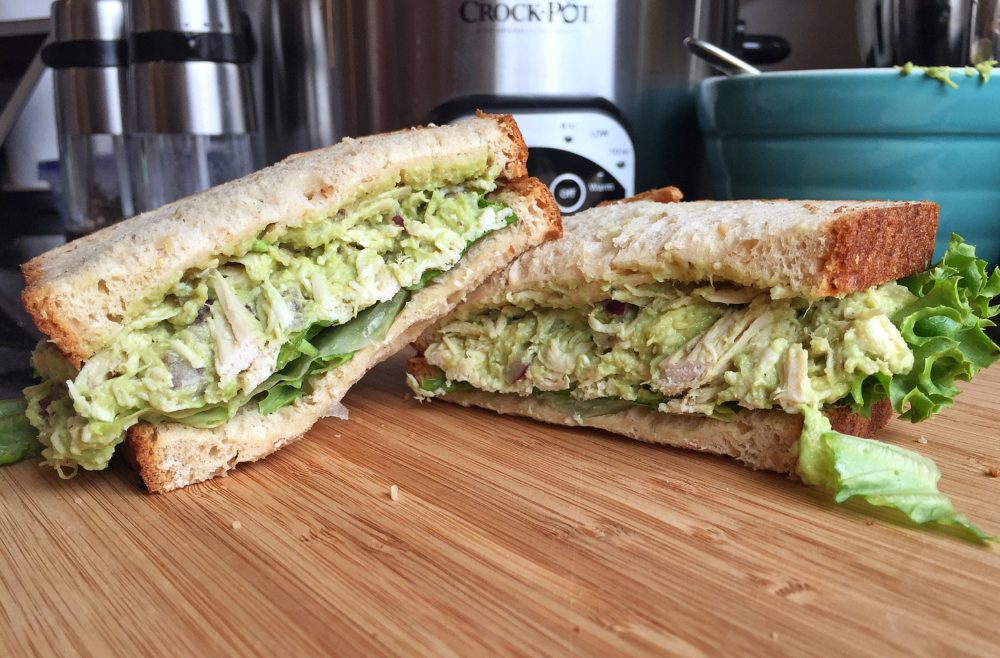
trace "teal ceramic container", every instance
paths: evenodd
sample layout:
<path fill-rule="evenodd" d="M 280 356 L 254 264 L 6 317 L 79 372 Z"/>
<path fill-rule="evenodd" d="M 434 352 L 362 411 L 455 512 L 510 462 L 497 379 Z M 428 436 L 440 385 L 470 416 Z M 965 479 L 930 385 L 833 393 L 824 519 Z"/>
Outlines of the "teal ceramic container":
<path fill-rule="evenodd" d="M 1000 70 L 988 84 L 953 69 L 954 89 L 918 73 L 905 76 L 890 68 L 766 73 L 762 75 L 707 79 L 700 85 L 698 101 L 699 121 L 705 137 L 709 165 L 718 198 L 867 199 L 935 200 L 941 207 L 936 257 L 940 256 L 952 231 L 977 246 L 977 254 L 995 264 L 1000 260 Z"/>

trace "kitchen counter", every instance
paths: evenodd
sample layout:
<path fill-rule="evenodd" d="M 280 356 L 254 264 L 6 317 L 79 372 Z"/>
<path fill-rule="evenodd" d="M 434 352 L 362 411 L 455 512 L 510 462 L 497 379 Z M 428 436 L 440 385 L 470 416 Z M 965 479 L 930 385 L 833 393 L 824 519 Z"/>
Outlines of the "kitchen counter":
<path fill-rule="evenodd" d="M 157 497 L 145 494 L 125 464 L 63 482 L 30 462 L 0 469 L 0 654 L 113 655 L 487 655 L 645 654 L 726 655 L 760 654 L 985 655 L 997 652 L 1000 601 L 1000 549 L 967 543 L 944 531 L 917 530 L 886 510 L 869 515 L 864 504 L 835 505 L 825 494 L 773 474 L 748 470 L 726 459 L 635 443 L 596 431 L 552 427 L 441 403 L 419 404 L 405 398 L 400 357 L 378 367 L 347 397 L 350 421 L 324 420 L 303 440 L 226 478 Z M 993 368 L 965 387 L 957 405 L 921 426 L 893 421 L 881 437 L 935 458 L 943 474 L 941 488 L 976 524 L 1000 535 L 1000 480 L 987 472 L 1000 466 L 1000 368 Z M 398 501 L 389 498 L 391 484 L 398 485 Z"/>

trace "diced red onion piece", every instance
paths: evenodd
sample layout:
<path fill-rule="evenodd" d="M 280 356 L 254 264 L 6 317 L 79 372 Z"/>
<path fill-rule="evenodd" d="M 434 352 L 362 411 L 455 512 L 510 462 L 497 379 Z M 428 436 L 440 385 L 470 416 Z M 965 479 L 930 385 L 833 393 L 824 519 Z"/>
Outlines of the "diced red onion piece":
<path fill-rule="evenodd" d="M 530 363 L 519 359 L 508 364 L 503 372 L 505 381 L 509 384 L 513 384 L 522 379 L 530 366 Z"/>
<path fill-rule="evenodd" d="M 627 304 L 624 302 L 616 300 L 607 300 L 604 304 L 606 312 L 607 312 L 611 315 L 618 316 L 623 316 L 627 308 Z"/>

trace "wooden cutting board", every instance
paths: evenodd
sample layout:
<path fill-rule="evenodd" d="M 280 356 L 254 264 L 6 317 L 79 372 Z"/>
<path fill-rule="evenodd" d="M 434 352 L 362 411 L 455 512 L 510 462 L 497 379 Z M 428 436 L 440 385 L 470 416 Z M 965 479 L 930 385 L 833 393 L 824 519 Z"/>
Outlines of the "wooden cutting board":
<path fill-rule="evenodd" d="M 837 506 L 821 493 L 773 474 L 749 471 L 726 459 L 639 444 L 595 431 L 562 429 L 439 403 L 421 405 L 406 399 L 399 357 L 376 369 L 348 395 L 350 421 L 324 420 L 302 441 L 225 479 L 160 496 L 147 495 L 124 465 L 64 482 L 29 462 L 0 470 L 0 654 L 103 655 L 541 655 L 682 654 L 686 655 L 813 654 L 997 655 L 1000 637 L 1000 548 L 985 549 L 940 532 L 914 529 L 889 513 L 864 514 L 864 505 Z M 893 421 L 883 437 L 933 457 L 943 471 L 942 490 L 978 524 L 1000 535 L 1000 480 L 986 473 L 1000 464 L 1000 367 L 967 385 L 958 405 L 920 426 Z M 389 485 L 398 484 L 398 502 L 389 498 Z"/>

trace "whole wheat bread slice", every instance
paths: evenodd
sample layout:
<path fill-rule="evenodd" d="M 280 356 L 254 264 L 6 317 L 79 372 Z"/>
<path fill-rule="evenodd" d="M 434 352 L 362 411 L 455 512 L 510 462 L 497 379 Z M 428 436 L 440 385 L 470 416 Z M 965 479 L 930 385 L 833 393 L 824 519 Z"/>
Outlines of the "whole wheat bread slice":
<path fill-rule="evenodd" d="M 518 221 L 504 230 L 491 234 L 474 244 L 462 261 L 432 284 L 415 293 L 404 306 L 383 342 L 360 351 L 349 362 L 310 382 L 314 392 L 269 415 L 261 415 L 254 404 L 247 405 L 225 424 L 213 429 L 200 429 L 179 424 L 140 424 L 129 429 L 125 450 L 137 467 L 144 482 L 151 492 L 165 492 L 225 474 L 239 463 L 258 460 L 301 436 L 330 409 L 367 370 L 413 341 L 429 326 L 462 300 L 491 274 L 504 267 L 525 250 L 560 234 L 560 217 L 558 209 L 544 184 L 535 179 L 521 179 L 513 182 L 494 196 L 517 212 Z"/>
<path fill-rule="evenodd" d="M 21 299 L 37 325 L 77 368 L 97 351 L 110 343 L 145 300 L 161 298 L 189 269 L 206 267 L 214 258 L 225 256 L 269 226 L 293 227 L 312 219 L 329 216 L 361 196 L 380 193 L 397 185 L 475 163 L 498 172 L 501 183 L 526 177 L 527 148 L 512 117 L 482 115 L 447 126 L 410 129 L 388 134 L 347 140 L 331 147 L 294 156 L 251 175 L 177 201 L 76 240 L 33 259 L 21 267 L 27 284 Z"/>

